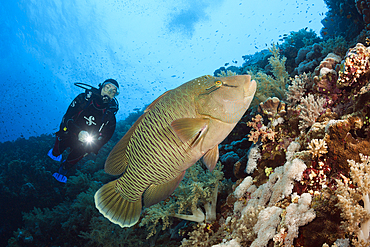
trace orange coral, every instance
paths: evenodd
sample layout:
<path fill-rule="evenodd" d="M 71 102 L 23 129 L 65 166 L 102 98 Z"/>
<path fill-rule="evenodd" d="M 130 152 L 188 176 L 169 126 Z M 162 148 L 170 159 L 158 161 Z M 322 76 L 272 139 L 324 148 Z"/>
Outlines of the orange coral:
<path fill-rule="evenodd" d="M 252 122 L 248 122 L 248 126 L 253 128 L 250 132 L 249 137 L 249 141 L 254 141 L 252 142 L 256 143 L 260 140 L 258 139 L 261 138 L 261 142 L 263 142 L 269 139 L 270 140 L 274 141 L 276 133 L 271 129 L 264 125 L 263 126 L 262 120 L 262 116 L 258 114 L 253 119 L 252 117 Z"/>

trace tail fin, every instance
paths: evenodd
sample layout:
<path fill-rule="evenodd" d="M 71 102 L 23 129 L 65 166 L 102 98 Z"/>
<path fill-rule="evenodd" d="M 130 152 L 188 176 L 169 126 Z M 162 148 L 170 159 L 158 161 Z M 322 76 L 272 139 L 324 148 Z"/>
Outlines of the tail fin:
<path fill-rule="evenodd" d="M 139 220 L 141 212 L 142 204 L 141 199 L 134 202 L 130 202 L 122 197 L 119 192 L 116 192 L 115 188 L 116 184 L 116 180 L 115 180 L 106 184 L 98 190 L 95 194 L 95 204 L 100 213 L 112 222 L 119 225 L 123 228 L 124 227 L 130 227 L 136 224 Z"/>

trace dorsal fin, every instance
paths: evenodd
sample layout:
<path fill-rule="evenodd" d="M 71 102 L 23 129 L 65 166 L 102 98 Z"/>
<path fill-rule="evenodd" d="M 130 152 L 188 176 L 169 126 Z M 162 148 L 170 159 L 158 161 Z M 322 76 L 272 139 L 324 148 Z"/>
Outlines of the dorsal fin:
<path fill-rule="evenodd" d="M 140 123 L 142 119 L 146 114 L 144 113 L 132 126 L 115 146 L 110 153 L 105 163 L 105 172 L 112 175 L 118 175 L 122 174 L 125 170 L 128 164 L 128 160 L 126 154 L 127 146 L 133 133 L 136 129 L 138 124 Z"/>
<path fill-rule="evenodd" d="M 152 102 L 144 111 L 145 112 L 149 111 L 159 100 L 169 92 L 172 90 L 170 90 L 165 92 L 164 93 Z"/>

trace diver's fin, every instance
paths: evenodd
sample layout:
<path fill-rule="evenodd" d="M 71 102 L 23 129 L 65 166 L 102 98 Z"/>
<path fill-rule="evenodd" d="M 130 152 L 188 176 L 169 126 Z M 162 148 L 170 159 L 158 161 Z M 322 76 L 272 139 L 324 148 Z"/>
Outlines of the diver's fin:
<path fill-rule="evenodd" d="M 202 159 L 202 162 L 206 165 L 209 170 L 210 171 L 212 172 L 216 165 L 219 157 L 219 153 L 218 144 L 211 149 L 206 152 Z"/>
<path fill-rule="evenodd" d="M 147 107 L 144 111 L 144 113 L 148 112 L 160 99 L 170 91 L 172 90 L 170 90 L 165 92 L 156 99 L 148 106 Z"/>
<path fill-rule="evenodd" d="M 202 138 L 203 136 L 206 132 L 208 128 L 209 120 L 208 118 L 183 118 L 175 120 L 171 123 L 172 130 L 173 129 L 176 134 L 181 140 L 184 144 L 185 143 L 195 136 L 196 136 L 191 145 L 191 146 L 195 146 Z"/>
<path fill-rule="evenodd" d="M 60 156 L 54 156 L 52 153 L 53 149 L 54 148 L 50 149 L 47 155 L 52 159 L 56 161 L 59 161 L 59 163 L 62 159 L 62 154 L 58 155 Z"/>
<path fill-rule="evenodd" d="M 124 227 L 130 227 L 136 224 L 139 220 L 142 206 L 141 197 L 138 201 L 130 202 L 122 197 L 119 192 L 115 190 L 117 179 L 106 184 L 97 191 L 94 196 L 96 208 L 108 219 L 112 222 L 119 225 L 123 228 Z"/>
<path fill-rule="evenodd" d="M 127 146 L 133 133 L 137 127 L 137 126 L 141 121 L 141 120 L 146 114 L 144 113 L 131 127 L 121 139 L 115 146 L 110 153 L 105 163 L 105 172 L 112 175 L 118 175 L 122 174 L 125 170 L 128 164 L 128 160 L 126 152 L 127 148 Z"/>
<path fill-rule="evenodd" d="M 67 182 L 67 178 L 66 175 L 68 171 L 68 170 L 63 168 L 63 165 L 61 165 L 58 171 L 59 172 L 57 172 L 52 175 L 56 180 L 60 182 L 65 183 Z"/>
<path fill-rule="evenodd" d="M 54 173 L 52 176 L 58 181 L 62 183 L 66 183 L 67 181 L 67 177 L 63 175 L 58 173 Z"/>
<path fill-rule="evenodd" d="M 163 184 L 157 185 L 150 185 L 144 193 L 143 196 L 144 206 L 147 207 L 156 204 L 170 196 L 177 187 L 183 178 L 185 174 L 186 171 L 183 171 L 179 176 L 168 182 Z"/>

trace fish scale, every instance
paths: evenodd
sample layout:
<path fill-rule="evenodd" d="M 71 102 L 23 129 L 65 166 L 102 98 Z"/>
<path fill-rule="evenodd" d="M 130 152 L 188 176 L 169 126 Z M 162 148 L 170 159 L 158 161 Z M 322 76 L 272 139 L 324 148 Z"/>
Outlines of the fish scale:
<path fill-rule="evenodd" d="M 95 193 L 95 204 L 99 211 L 112 222 L 118 224 L 122 227 L 128 227 L 133 225 L 139 220 L 142 206 L 150 206 L 168 197 L 175 189 L 183 178 L 186 170 L 204 155 L 204 161 L 207 167 L 212 171 L 218 159 L 218 145 L 232 130 L 245 112 L 253 98 L 256 87 L 256 82 L 250 80 L 250 76 L 245 75 L 239 76 L 219 78 L 210 76 L 199 77 L 165 93 L 153 102 L 112 150 L 105 164 L 105 170 L 113 175 L 123 173 L 121 177 L 105 185 Z"/>

